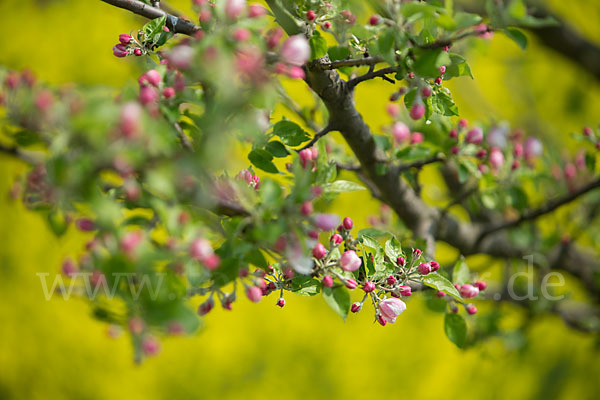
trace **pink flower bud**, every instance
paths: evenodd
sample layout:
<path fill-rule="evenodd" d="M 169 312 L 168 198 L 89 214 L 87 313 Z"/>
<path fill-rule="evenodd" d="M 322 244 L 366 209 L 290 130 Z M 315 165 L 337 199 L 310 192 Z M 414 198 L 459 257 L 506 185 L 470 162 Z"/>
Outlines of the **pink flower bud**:
<path fill-rule="evenodd" d="M 588 137 L 590 137 L 591 136 L 593 132 L 591 128 L 589 127 L 584 127 L 583 130 L 583 134 Z"/>
<path fill-rule="evenodd" d="M 138 135 L 141 129 L 141 125 L 142 109 L 138 102 L 129 102 L 125 103 L 121 109 L 120 116 L 120 129 L 123 135 L 128 138 L 132 138 Z"/>
<path fill-rule="evenodd" d="M 383 300 L 379 303 L 379 307 L 381 315 L 386 322 L 393 323 L 397 320 L 395 319 L 406 310 L 406 304 L 402 300 L 395 298 L 390 298 Z"/>
<path fill-rule="evenodd" d="M 458 312 L 458 307 L 454 305 L 452 305 L 451 308 L 451 312 L 455 314 Z"/>
<path fill-rule="evenodd" d="M 485 158 L 487 154 L 487 150 L 483 149 L 479 149 L 476 154 L 476 157 L 480 159 L 484 159 Z"/>
<path fill-rule="evenodd" d="M 135 48 L 134 51 L 134 55 L 137 56 L 142 56 L 142 50 L 139 48 Z"/>
<path fill-rule="evenodd" d="M 430 273 L 432 269 L 430 264 L 428 263 L 421 263 L 420 265 L 419 263 L 418 269 L 419 273 L 423 275 L 426 275 Z"/>
<path fill-rule="evenodd" d="M 287 71 L 287 76 L 292 79 L 304 79 L 305 75 L 304 71 L 301 67 L 295 66 L 290 66 L 290 67 Z"/>
<path fill-rule="evenodd" d="M 89 232 L 95 230 L 95 224 L 91 219 L 85 218 L 81 218 L 77 220 L 75 224 L 79 230 L 85 232 Z"/>
<path fill-rule="evenodd" d="M 247 296 L 252 302 L 257 303 L 262 299 L 262 295 L 263 295 L 262 291 L 259 287 L 253 286 L 251 286 L 246 289 L 246 294 Z"/>
<path fill-rule="evenodd" d="M 468 143 L 474 144 L 478 144 L 482 142 L 483 138 L 483 131 L 479 128 L 474 128 L 470 130 L 466 133 L 465 141 Z"/>
<path fill-rule="evenodd" d="M 393 286 L 396 282 L 397 281 L 395 277 L 391 275 L 386 278 L 386 282 L 389 286 Z"/>
<path fill-rule="evenodd" d="M 248 12 L 248 16 L 251 18 L 256 18 L 264 16 L 267 12 L 265 8 L 260 5 L 256 4 L 250 4 Z"/>
<path fill-rule="evenodd" d="M 159 98 L 159 94 L 156 88 L 151 86 L 144 86 L 140 88 L 139 99 L 140 103 L 144 105 L 148 105 L 157 102 Z"/>
<path fill-rule="evenodd" d="M 393 103 L 389 103 L 386 108 L 387 113 L 392 117 L 396 117 L 399 115 L 400 111 L 400 106 L 397 104 Z"/>
<path fill-rule="evenodd" d="M 300 211 L 302 215 L 307 216 L 311 215 L 313 212 L 313 206 L 312 202 L 308 201 L 304 201 L 301 206 Z"/>
<path fill-rule="evenodd" d="M 474 283 L 475 288 L 476 287 L 481 291 L 485 290 L 487 288 L 487 284 L 485 282 L 481 281 L 478 281 Z"/>
<path fill-rule="evenodd" d="M 203 262 L 204 266 L 209 270 L 213 270 L 219 267 L 220 263 L 220 258 L 217 254 L 213 254 L 204 259 Z"/>
<path fill-rule="evenodd" d="M 306 13 L 306 18 L 308 21 L 312 21 L 315 20 L 316 16 L 315 12 L 312 10 L 308 10 Z"/>
<path fill-rule="evenodd" d="M 351 230 L 353 227 L 353 220 L 349 217 L 345 217 L 343 220 L 342 224 L 345 230 Z"/>
<path fill-rule="evenodd" d="M 315 226 L 321 230 L 326 231 L 332 230 L 336 228 L 340 221 L 340 217 L 335 214 L 317 214 L 315 217 Z"/>
<path fill-rule="evenodd" d="M 447 294 L 442 291 L 437 291 L 436 296 L 440 298 L 447 296 L 445 295 Z"/>
<path fill-rule="evenodd" d="M 438 85 L 441 85 L 442 81 L 442 78 L 441 77 L 437 77 L 436 79 L 435 77 L 434 83 Z"/>
<path fill-rule="evenodd" d="M 351 311 L 352 313 L 356 313 L 360 311 L 362 307 L 362 304 L 357 302 L 351 305 Z"/>
<path fill-rule="evenodd" d="M 211 296 L 208 299 L 199 306 L 197 311 L 198 315 L 203 316 L 207 314 L 212 310 L 214 306 L 214 302 Z"/>
<path fill-rule="evenodd" d="M 495 147 L 491 149 L 489 159 L 491 166 L 495 169 L 497 169 L 501 167 L 504 163 L 504 156 L 502 152 L 497 148 L 496 149 Z"/>
<path fill-rule="evenodd" d="M 519 157 L 523 156 L 524 152 L 524 150 L 523 145 L 519 142 L 518 142 L 514 144 L 514 148 L 513 153 L 515 157 Z"/>
<path fill-rule="evenodd" d="M 267 45 L 268 49 L 272 50 L 276 48 L 283 36 L 283 31 L 282 29 L 278 27 L 279 28 L 275 28 L 268 31 L 266 36 L 267 40 Z"/>
<path fill-rule="evenodd" d="M 419 249 L 417 248 L 413 250 L 413 255 L 416 257 L 420 257 L 422 253 L 423 252 Z"/>
<path fill-rule="evenodd" d="M 363 285 L 363 289 L 365 293 L 369 293 L 374 291 L 375 289 L 375 284 L 372 282 L 368 281 Z"/>
<path fill-rule="evenodd" d="M 395 122 L 392 128 L 392 133 L 394 137 L 395 140 L 399 143 L 405 142 L 406 141 L 410 138 L 410 131 L 409 127 L 405 124 L 401 122 Z"/>
<path fill-rule="evenodd" d="M 236 28 L 233 33 L 233 37 L 235 41 L 242 42 L 246 41 L 250 39 L 251 35 L 250 31 L 244 28 Z"/>
<path fill-rule="evenodd" d="M 356 289 L 357 285 L 357 282 L 353 279 L 351 278 L 347 280 L 345 284 L 346 287 L 351 290 Z"/>
<path fill-rule="evenodd" d="M 170 50 L 167 57 L 169 63 L 176 68 L 181 70 L 189 68 L 191 64 L 194 57 L 194 49 L 187 45 L 178 45 Z"/>
<path fill-rule="evenodd" d="M 145 355 L 148 356 L 153 356 L 157 354 L 160 350 L 160 342 L 155 337 L 151 336 L 147 336 L 143 339 L 142 344 L 142 349 Z"/>
<path fill-rule="evenodd" d="M 191 257 L 196 260 L 201 262 L 205 260 L 214 254 L 213 249 L 210 243 L 207 239 L 201 238 L 197 238 L 190 244 L 189 251 Z"/>
<path fill-rule="evenodd" d="M 411 136 L 411 139 L 410 144 L 419 144 L 423 142 L 424 140 L 424 135 L 420 132 L 413 132 Z"/>
<path fill-rule="evenodd" d="M 113 55 L 120 58 L 126 57 L 129 54 L 128 50 L 126 46 L 120 43 L 119 43 L 112 48 L 113 52 Z"/>
<path fill-rule="evenodd" d="M 325 30 L 327 30 L 331 28 L 331 23 L 328 21 L 327 21 L 323 24 L 322 28 Z"/>
<path fill-rule="evenodd" d="M 276 304 L 278 306 L 282 308 L 285 306 L 285 302 L 286 303 L 284 298 L 279 298 Z"/>
<path fill-rule="evenodd" d="M 399 288 L 399 292 L 401 296 L 407 297 L 411 296 L 412 292 L 412 288 L 410 286 L 406 285 L 401 285 Z"/>
<path fill-rule="evenodd" d="M 449 137 L 452 139 L 456 139 L 458 137 L 458 133 L 456 129 L 451 129 L 449 133 Z"/>
<path fill-rule="evenodd" d="M 358 256 L 354 250 L 346 250 L 342 255 L 339 261 L 340 262 L 340 266 L 343 270 L 352 272 L 356 270 L 361 266 L 362 262 L 361 258 Z"/>
<path fill-rule="evenodd" d="M 543 150 L 542 144 L 539 139 L 534 137 L 530 137 L 525 141 L 524 150 L 524 154 L 525 158 L 530 159 L 537 157 L 541 155 Z"/>
<path fill-rule="evenodd" d="M 77 272 L 77 267 L 73 260 L 72 259 L 68 258 L 63 261 L 62 268 L 62 273 L 67 276 L 70 277 L 75 273 Z"/>
<path fill-rule="evenodd" d="M 476 297 L 479 293 L 479 288 L 470 284 L 465 284 L 460 287 L 460 293 L 463 298 L 471 298 Z"/>
<path fill-rule="evenodd" d="M 512 170 L 515 170 L 520 167 L 520 163 L 519 160 L 513 160 L 511 167 Z"/>
<path fill-rule="evenodd" d="M 574 164 L 572 163 L 567 163 L 564 168 L 564 175 L 567 181 L 571 180 L 575 178 L 577 174 L 577 170 Z"/>
<path fill-rule="evenodd" d="M 329 275 L 325 275 L 322 280 L 322 284 L 324 287 L 331 288 L 333 285 L 333 278 Z"/>
<path fill-rule="evenodd" d="M 385 326 L 387 323 L 386 319 L 381 315 L 380 314 L 377 318 L 378 322 L 381 326 Z"/>
<path fill-rule="evenodd" d="M 401 256 L 397 258 L 397 263 L 399 266 L 403 266 L 405 265 L 405 261 L 404 257 L 401 257 Z"/>
<path fill-rule="evenodd" d="M 120 34 L 119 36 L 119 40 L 121 44 L 125 45 L 129 44 L 132 40 L 133 39 L 131 35 L 125 34 Z"/>
<path fill-rule="evenodd" d="M 477 313 L 478 310 L 477 309 L 474 305 L 469 305 L 466 309 L 466 310 L 469 315 L 473 315 Z"/>
<path fill-rule="evenodd" d="M 138 335 L 142 333 L 145 328 L 145 324 L 143 320 L 138 317 L 132 317 L 128 322 L 128 328 L 130 332 L 134 335 Z"/>
<path fill-rule="evenodd" d="M 443 74 L 446 72 L 446 66 L 440 66 L 439 69 L 440 73 Z"/>
<path fill-rule="evenodd" d="M 164 88 L 162 93 L 165 98 L 168 99 L 173 97 L 174 95 L 175 97 L 175 89 L 171 87 L 166 87 L 168 88 Z"/>
<path fill-rule="evenodd" d="M 424 98 L 427 98 L 431 96 L 432 95 L 432 91 L 431 87 L 427 86 L 425 86 L 424 88 L 423 86 L 421 93 Z"/>
<path fill-rule="evenodd" d="M 468 121 L 465 119 L 460 119 L 458 123 L 458 127 L 461 129 L 463 129 L 467 127 L 468 125 Z"/>
<path fill-rule="evenodd" d="M 334 245 L 338 245 L 342 243 L 343 242 L 343 238 L 340 234 L 336 233 L 331 236 L 330 240 Z"/>
<path fill-rule="evenodd" d="M 145 74 L 147 82 L 154 86 L 158 86 L 162 80 L 162 77 L 159 72 L 153 69 L 148 71 Z"/>
<path fill-rule="evenodd" d="M 440 266 L 438 262 L 434 261 L 432 261 L 428 264 L 430 264 L 432 272 L 434 272 L 438 270 Z"/>
<path fill-rule="evenodd" d="M 324 258 L 327 252 L 327 251 L 324 246 L 320 243 L 317 243 L 313 249 L 312 252 L 313 256 L 317 259 L 321 259 Z"/>
<path fill-rule="evenodd" d="M 246 7 L 246 0 L 227 0 L 225 6 L 225 14 L 227 17 L 231 19 L 235 19 L 239 17 Z"/>
<path fill-rule="evenodd" d="M 425 114 L 425 107 L 422 103 L 416 102 L 412 105 L 412 106 L 410 110 L 410 117 L 414 120 L 418 120 L 422 118 Z"/>
<path fill-rule="evenodd" d="M 301 66 L 310 59 L 311 50 L 307 40 L 302 34 L 298 34 L 290 37 L 285 41 L 281 49 L 280 53 L 283 61 L 291 65 Z"/>
<path fill-rule="evenodd" d="M 121 238 L 120 245 L 124 253 L 132 256 L 136 249 L 141 242 L 143 238 L 143 233 L 140 231 L 135 231 L 131 232 L 128 232 Z"/>
<path fill-rule="evenodd" d="M 316 230 L 311 230 L 308 232 L 308 236 L 312 239 L 318 239 L 319 237 L 319 232 Z"/>

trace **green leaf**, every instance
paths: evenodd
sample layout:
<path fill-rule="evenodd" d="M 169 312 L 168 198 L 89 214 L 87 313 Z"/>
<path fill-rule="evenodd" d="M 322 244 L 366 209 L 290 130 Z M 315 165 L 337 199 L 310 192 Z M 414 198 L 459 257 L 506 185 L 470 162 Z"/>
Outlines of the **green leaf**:
<path fill-rule="evenodd" d="M 465 284 L 470 282 L 470 271 L 465 261 L 461 258 L 455 265 L 453 269 L 452 277 L 454 283 L 461 285 Z"/>
<path fill-rule="evenodd" d="M 377 250 L 382 249 L 382 248 L 378 241 L 372 237 L 366 234 L 362 234 L 362 236 L 359 232 L 359 237 L 362 241 L 363 245 L 364 245 L 377 251 Z"/>
<path fill-rule="evenodd" d="M 428 309 L 432 311 L 442 313 L 446 311 L 447 304 L 448 304 L 446 300 L 437 296 L 436 292 L 430 290 L 426 290 L 423 294 L 425 298 L 425 304 Z"/>
<path fill-rule="evenodd" d="M 353 192 L 362 190 L 366 190 L 363 186 L 357 183 L 349 181 L 342 180 L 338 180 L 331 183 L 326 184 L 322 187 L 325 193 L 337 193 L 335 194 Z"/>
<path fill-rule="evenodd" d="M 158 43 L 160 36 L 164 31 L 163 29 L 165 25 L 166 21 L 166 15 L 161 16 L 163 17 L 156 18 L 150 21 L 144 25 L 142 29 L 145 35 L 145 40 L 154 44 Z"/>
<path fill-rule="evenodd" d="M 452 313 L 446 313 L 444 321 L 444 330 L 449 340 L 455 344 L 458 348 L 463 348 L 465 344 L 467 335 L 467 326 L 465 321 L 460 315 Z"/>
<path fill-rule="evenodd" d="M 275 124 L 273 128 L 273 134 L 279 136 L 284 144 L 291 146 L 297 146 L 310 139 L 308 135 L 300 126 L 295 123 L 291 121 L 286 120 L 282 120 Z"/>
<path fill-rule="evenodd" d="M 457 54 L 451 54 L 449 55 L 451 62 L 447 67 L 446 71 L 444 75 L 445 81 L 454 77 L 467 76 L 471 77 L 473 80 L 473 76 L 470 68 L 465 58 Z"/>
<path fill-rule="evenodd" d="M 378 40 L 378 46 L 379 54 L 389 63 L 394 64 L 394 55 L 395 33 L 395 28 L 388 28 L 382 32 Z"/>
<path fill-rule="evenodd" d="M 528 41 L 528 40 L 524 33 L 523 34 L 520 30 L 513 28 L 505 28 L 504 33 L 511 39 L 523 50 L 527 47 Z"/>
<path fill-rule="evenodd" d="M 440 92 L 433 96 L 432 97 L 432 102 L 434 110 L 439 114 L 446 116 L 458 116 L 459 114 L 458 109 L 452 98 L 448 95 L 444 93 Z"/>
<path fill-rule="evenodd" d="M 256 167 L 264 171 L 272 173 L 277 173 L 279 172 L 276 166 L 272 163 L 273 156 L 268 151 L 261 149 L 255 149 L 248 154 L 248 158 L 251 163 Z"/>
<path fill-rule="evenodd" d="M 311 50 L 311 58 L 312 60 L 324 57 L 327 53 L 328 48 L 326 40 L 320 35 L 318 31 L 315 30 L 309 41 L 310 46 Z"/>
<path fill-rule="evenodd" d="M 482 17 L 476 14 L 469 13 L 463 12 L 457 12 L 454 17 L 456 24 L 455 30 L 460 30 L 478 24 L 482 21 Z"/>
<path fill-rule="evenodd" d="M 435 273 L 424 276 L 423 283 L 428 286 L 443 292 L 452 296 L 457 300 L 462 301 L 460 294 L 451 282 L 442 276 L 436 273 Z"/>
<path fill-rule="evenodd" d="M 67 231 L 68 225 L 67 221 L 62 211 L 58 210 L 53 210 L 48 213 L 47 218 L 48 223 L 53 232 L 57 236 L 61 236 Z"/>
<path fill-rule="evenodd" d="M 388 235 L 388 233 L 374 228 L 365 228 L 360 230 L 359 229 L 358 236 L 356 237 L 360 238 L 364 236 L 370 236 L 371 238 L 376 237 L 380 237 Z"/>
<path fill-rule="evenodd" d="M 320 289 L 320 285 L 319 281 L 309 276 L 300 276 L 302 275 L 294 277 L 291 281 L 292 290 L 296 295 L 303 296 L 313 296 L 319 293 Z"/>
<path fill-rule="evenodd" d="M 345 320 L 348 314 L 350 308 L 351 302 L 350 294 L 347 289 L 343 285 L 335 288 L 323 288 L 322 294 L 325 301 L 333 310 Z"/>
<path fill-rule="evenodd" d="M 277 23 L 281 26 L 288 35 L 293 35 L 302 33 L 302 30 L 300 26 L 300 22 L 293 16 L 295 12 L 293 8 L 293 4 L 290 2 L 279 0 L 265 0 L 274 15 Z"/>
<path fill-rule="evenodd" d="M 388 257 L 390 259 L 395 262 L 398 257 L 403 255 L 403 254 L 400 242 L 397 240 L 395 236 L 394 236 L 387 241 L 386 240 L 385 247 L 385 253 Z"/>
<path fill-rule="evenodd" d="M 518 210 L 525 210 L 528 206 L 528 197 L 525 191 L 521 187 L 517 186 L 512 186 L 514 187 L 509 188 L 508 192 L 510 199 L 510 204 Z"/>
<path fill-rule="evenodd" d="M 277 141 L 272 141 L 267 143 L 265 147 L 265 149 L 275 157 L 282 158 L 286 157 L 290 154 L 289 153 L 285 147 L 281 142 Z"/>
<path fill-rule="evenodd" d="M 413 69 L 416 74 L 422 77 L 436 78 L 440 75 L 439 69 L 442 65 L 447 66 L 451 64 L 451 60 L 447 52 L 446 52 L 441 49 L 437 49 L 433 50 L 426 50 L 417 55 L 417 58 L 413 66 Z"/>

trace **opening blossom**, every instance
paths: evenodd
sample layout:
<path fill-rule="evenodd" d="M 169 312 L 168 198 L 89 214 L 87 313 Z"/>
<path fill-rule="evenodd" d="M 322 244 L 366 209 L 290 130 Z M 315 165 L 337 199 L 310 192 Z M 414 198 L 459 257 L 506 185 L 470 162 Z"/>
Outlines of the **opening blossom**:
<path fill-rule="evenodd" d="M 395 298 L 390 298 L 383 300 L 379 303 L 379 307 L 381 315 L 386 322 L 393 323 L 397 320 L 395 319 L 406 310 L 406 304 L 402 300 Z"/>

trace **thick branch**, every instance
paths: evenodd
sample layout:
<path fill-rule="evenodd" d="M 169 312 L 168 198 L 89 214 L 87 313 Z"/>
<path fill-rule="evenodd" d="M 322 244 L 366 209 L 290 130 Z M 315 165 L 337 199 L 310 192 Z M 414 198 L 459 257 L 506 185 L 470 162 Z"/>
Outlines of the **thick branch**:
<path fill-rule="evenodd" d="M 200 27 L 188 21 L 170 14 L 158 8 L 146 4 L 140 1 L 132 0 L 100 0 L 111 5 L 128 10 L 138 15 L 151 19 L 159 18 L 165 15 L 167 16 L 166 23 L 167 27 L 174 33 L 182 33 L 188 35 L 194 35 L 200 28 Z"/>

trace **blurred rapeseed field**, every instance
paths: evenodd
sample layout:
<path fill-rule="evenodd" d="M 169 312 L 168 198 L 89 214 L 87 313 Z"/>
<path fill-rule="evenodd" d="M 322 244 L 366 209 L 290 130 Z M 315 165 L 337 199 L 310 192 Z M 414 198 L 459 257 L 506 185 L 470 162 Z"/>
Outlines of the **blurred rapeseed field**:
<path fill-rule="evenodd" d="M 419 295 L 410 299 L 407 312 L 394 325 L 384 328 L 374 324 L 370 312 L 350 316 L 345 324 L 319 297 L 288 296 L 285 308 L 276 308 L 274 295 L 255 305 L 241 298 L 232 312 L 216 309 L 204 319 L 204 328 L 192 337 L 165 338 L 160 355 L 136 366 L 126 333 L 115 339 L 109 338 L 106 325 L 93 319 L 89 306 L 82 300 L 44 299 L 37 272 L 59 273 L 62 258 L 78 252 L 87 237 L 73 229 L 57 240 L 41 217 L 8 198 L 13 178 L 26 167 L 19 162 L 0 155 L 0 399 L 239 399 L 376 398 L 381 397 L 431 399 L 469 397 L 491 399 L 597 399 L 600 394 L 600 352 L 592 337 L 570 330 L 556 316 L 536 319 L 527 332 L 527 346 L 519 347 L 517 337 L 513 342 L 494 338 L 462 352 L 444 337 L 442 317 L 426 309 Z M 468 54 L 476 80 L 460 79 L 450 85 L 463 116 L 484 121 L 493 114 L 568 148 L 567 133 L 597 123 L 600 100 L 600 85 L 568 62 L 535 43 L 533 36 L 526 53 L 498 34 L 490 44 L 481 43 Z M 1 0 L 0 5 L 0 63 L 12 69 L 31 68 L 39 78 L 53 84 L 112 85 L 118 87 L 140 74 L 139 59 L 115 59 L 111 50 L 118 34 L 139 28 L 143 20 L 98 1 L 54 0 Z M 384 109 L 393 87 L 381 80 L 358 88 L 356 104 L 375 131 L 390 121 Z M 564 18 L 583 25 L 581 31 L 600 44 L 600 6 L 594 0 L 577 2 L 577 8 L 557 0 L 550 2 Z M 340 196 L 335 212 L 342 216 L 351 212 L 359 229 L 367 226 L 368 215 L 378 213 L 378 206 L 365 191 Z M 484 276 L 496 276 L 499 266 L 482 257 L 472 257 L 469 264 Z M 504 304 L 502 325 L 510 326 L 526 316 Z M 436 188 L 436 175 L 429 173 L 425 196 L 431 199 L 442 196 Z M 437 258 L 442 262 L 452 262 L 457 252 L 439 244 Z M 294 100 L 311 105 L 312 98 L 304 85 L 298 85 Z M 231 171 L 248 166 L 242 152 L 231 152 L 237 157 Z M 186 11 L 188 1 L 182 0 L 171 2 Z"/>

